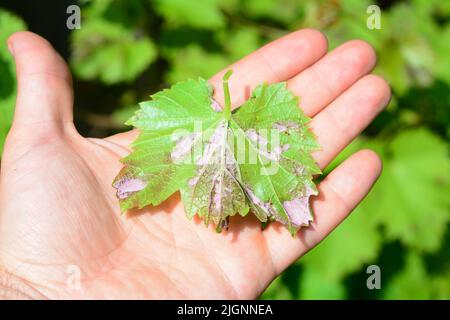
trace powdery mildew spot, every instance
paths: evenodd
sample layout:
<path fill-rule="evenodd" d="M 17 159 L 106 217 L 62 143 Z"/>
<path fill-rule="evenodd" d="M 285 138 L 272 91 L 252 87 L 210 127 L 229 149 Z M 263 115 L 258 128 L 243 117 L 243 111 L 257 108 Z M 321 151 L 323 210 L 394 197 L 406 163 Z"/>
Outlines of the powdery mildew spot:
<path fill-rule="evenodd" d="M 246 131 L 246 137 L 257 145 L 257 150 L 259 154 L 272 161 L 279 161 L 283 152 L 287 151 L 291 145 L 287 144 L 281 146 L 277 146 L 271 151 L 267 151 L 268 144 L 268 140 L 263 136 L 259 134 L 254 129 L 250 129 Z"/>
<path fill-rule="evenodd" d="M 215 99 L 211 98 L 211 108 L 216 112 L 220 112 L 222 111 L 222 107 L 219 104 Z"/>
<path fill-rule="evenodd" d="M 204 149 L 202 156 L 197 160 L 196 164 L 201 166 L 214 163 L 212 161 L 218 161 L 214 155 L 218 149 L 223 148 L 223 146 L 226 142 L 226 136 L 228 128 L 228 124 L 226 121 L 222 121 L 217 127 L 208 142 Z"/>
<path fill-rule="evenodd" d="M 303 226 L 308 226 L 312 219 L 311 211 L 309 201 L 310 196 L 316 193 L 310 188 L 307 185 L 305 190 L 304 195 L 293 199 L 289 201 L 284 201 L 283 206 L 291 221 L 294 225 L 298 227 Z"/>
<path fill-rule="evenodd" d="M 252 203 L 261 208 L 268 217 L 275 215 L 275 211 L 270 203 L 265 202 L 263 201 L 258 197 L 257 197 L 251 189 L 247 187 L 244 188 L 246 192 L 248 197 Z"/>
<path fill-rule="evenodd" d="M 116 182 L 113 186 L 117 189 L 117 197 L 120 199 L 124 199 L 128 197 L 133 193 L 143 190 L 146 186 L 147 184 L 148 183 L 138 178 L 132 178 L 124 177 Z"/>
<path fill-rule="evenodd" d="M 281 133 L 291 130 L 295 130 L 299 128 L 299 124 L 292 121 L 287 121 L 289 122 L 278 122 L 273 124 L 273 128 Z"/>
<path fill-rule="evenodd" d="M 177 141 L 175 146 L 170 155 L 173 162 L 176 162 L 180 160 L 188 154 L 190 153 L 194 143 L 201 134 L 200 132 L 195 132 L 182 137 Z"/>

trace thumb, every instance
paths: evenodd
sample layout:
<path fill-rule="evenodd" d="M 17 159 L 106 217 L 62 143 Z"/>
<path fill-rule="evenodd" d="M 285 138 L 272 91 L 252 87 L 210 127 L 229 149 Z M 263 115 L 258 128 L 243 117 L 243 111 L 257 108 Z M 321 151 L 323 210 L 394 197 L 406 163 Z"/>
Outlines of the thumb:
<path fill-rule="evenodd" d="M 8 40 L 8 47 L 15 60 L 18 83 L 18 92 L 13 123 L 13 128 L 19 128 L 23 126 L 27 126 L 45 123 L 47 126 L 36 126 L 35 130 L 39 130 L 38 127 L 52 127 L 55 125 L 62 129 L 65 123 L 72 123 L 73 94 L 71 77 L 65 62 L 53 48 L 48 41 L 37 35 L 30 32 L 19 32 L 12 35 Z"/>

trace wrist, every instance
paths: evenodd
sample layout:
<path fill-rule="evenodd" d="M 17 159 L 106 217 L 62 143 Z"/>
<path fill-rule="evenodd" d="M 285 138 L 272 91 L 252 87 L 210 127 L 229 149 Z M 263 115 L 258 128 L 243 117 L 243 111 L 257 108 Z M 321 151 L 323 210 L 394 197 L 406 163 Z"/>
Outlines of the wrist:
<path fill-rule="evenodd" d="M 28 282 L 0 268 L 0 300 L 20 300 L 37 299 L 41 299 L 46 298 L 31 286 Z"/>

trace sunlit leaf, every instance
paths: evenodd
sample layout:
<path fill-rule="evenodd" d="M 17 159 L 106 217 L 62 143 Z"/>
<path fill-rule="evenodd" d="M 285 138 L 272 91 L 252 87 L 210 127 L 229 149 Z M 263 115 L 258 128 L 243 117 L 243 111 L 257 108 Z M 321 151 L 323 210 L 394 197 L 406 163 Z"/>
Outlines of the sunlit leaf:
<path fill-rule="evenodd" d="M 312 179 L 312 174 L 321 173 L 309 153 L 318 147 L 307 125 L 308 119 L 298 107 L 298 98 L 285 88 L 285 83 L 259 85 L 253 92 L 252 97 L 231 115 L 228 102 L 223 113 L 212 97 L 212 87 L 203 79 L 180 82 L 168 89 L 154 94 L 151 101 L 143 102 L 140 110 L 127 122 L 142 131 L 133 145 L 134 151 L 123 160 L 125 166 L 114 182 L 123 210 L 150 205 L 158 205 L 179 189 L 189 219 L 196 214 L 204 219 L 206 223 L 213 222 L 219 230 L 228 224 L 228 218 L 238 213 L 245 216 L 250 208 L 262 222 L 277 221 L 285 225 L 293 234 L 302 226 L 308 225 L 312 218 L 308 197 L 318 193 Z"/>

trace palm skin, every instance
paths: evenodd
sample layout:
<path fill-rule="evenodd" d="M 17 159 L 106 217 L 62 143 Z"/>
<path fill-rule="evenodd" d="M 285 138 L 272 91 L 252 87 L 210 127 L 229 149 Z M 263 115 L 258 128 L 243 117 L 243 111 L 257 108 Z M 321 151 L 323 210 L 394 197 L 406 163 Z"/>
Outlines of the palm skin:
<path fill-rule="evenodd" d="M 294 239 L 280 224 L 273 223 L 263 231 L 255 217 L 232 217 L 229 230 L 218 234 L 197 219 L 188 221 L 177 193 L 159 207 L 149 207 L 122 215 L 111 183 L 121 167 L 120 159 L 130 152 L 129 145 L 137 133 L 133 131 L 102 139 L 83 138 L 77 132 L 72 121 L 72 95 L 70 76 L 64 63 L 45 40 L 33 34 L 25 32 L 13 35 L 8 42 L 16 62 L 19 89 L 13 126 L 9 134 L 2 159 L 0 188 L 0 287 L 5 287 L 3 297 L 48 298 L 256 298 L 277 275 L 319 242 L 340 223 L 367 193 L 381 171 L 380 159 L 372 152 L 367 150 L 358 152 L 333 171 L 319 186 L 320 195 L 311 201 L 316 218 L 311 226 L 301 230 Z M 238 105 L 247 98 L 249 89 L 262 82 L 288 81 L 288 86 L 302 98 L 301 108 L 314 118 L 310 124 L 323 148 L 314 155 L 320 166 L 325 167 L 376 115 L 387 104 L 390 95 L 388 85 L 380 77 L 368 75 L 375 61 L 373 50 L 361 41 L 349 42 L 327 54 L 326 40 L 317 30 L 301 30 L 271 43 L 233 65 L 235 81 L 230 84 L 233 104 Z M 70 284 L 73 267 L 79 270 L 80 286 L 73 288 Z M 217 89 L 216 98 L 221 101 L 220 80 L 222 72 L 210 80 Z"/>

